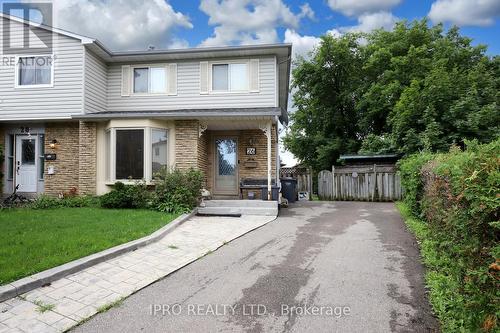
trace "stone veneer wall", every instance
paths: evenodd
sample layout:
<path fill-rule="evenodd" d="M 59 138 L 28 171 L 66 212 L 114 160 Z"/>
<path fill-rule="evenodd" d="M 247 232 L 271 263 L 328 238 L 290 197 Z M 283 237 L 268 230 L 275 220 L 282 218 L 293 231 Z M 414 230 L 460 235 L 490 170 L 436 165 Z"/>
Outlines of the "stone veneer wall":
<path fill-rule="evenodd" d="M 45 193 L 49 195 L 56 196 L 62 193 L 69 192 L 72 187 L 78 188 L 79 184 L 79 122 L 59 122 L 57 123 L 50 123 L 46 124 L 45 133 L 45 153 L 55 153 L 58 158 L 54 161 L 45 161 Z M 55 172 L 52 176 L 46 172 L 50 166 L 54 166 Z M 55 149 L 51 149 L 50 145 L 53 139 L 57 140 L 57 144 Z"/>
<path fill-rule="evenodd" d="M 203 172 L 204 176 L 204 183 L 203 185 L 206 189 L 208 186 L 208 152 L 209 136 L 207 132 L 208 131 L 205 131 L 198 140 L 198 165 L 199 169 Z"/>
<path fill-rule="evenodd" d="M 200 156 L 198 155 L 199 131 L 199 122 L 196 120 L 177 120 L 175 123 L 175 154 L 176 168 L 182 170 L 186 170 L 190 168 L 194 168 L 197 169 Z"/>
<path fill-rule="evenodd" d="M 254 130 L 247 130 L 241 131 L 239 139 L 239 146 L 238 150 L 240 162 L 239 169 L 239 175 L 240 179 L 249 178 L 263 178 L 267 179 L 267 137 L 261 130 L 256 129 Z M 272 179 L 276 179 L 276 131 L 273 125 L 271 132 L 271 171 Z M 251 145 L 257 149 L 257 154 L 253 156 L 246 155 L 246 148 L 250 146 L 249 141 L 252 137 L 255 143 Z M 257 162 L 257 168 L 251 168 L 245 167 L 245 161 L 249 160 L 252 159 Z M 252 190 L 255 194 L 257 199 L 261 199 L 261 190 Z M 243 190 L 243 198 L 247 197 L 248 190 Z"/>
<path fill-rule="evenodd" d="M 86 195 L 96 195 L 96 168 L 97 160 L 96 162 L 97 150 L 97 124 L 92 122 L 86 122 L 80 121 L 79 126 L 79 166 L 78 193 Z"/>

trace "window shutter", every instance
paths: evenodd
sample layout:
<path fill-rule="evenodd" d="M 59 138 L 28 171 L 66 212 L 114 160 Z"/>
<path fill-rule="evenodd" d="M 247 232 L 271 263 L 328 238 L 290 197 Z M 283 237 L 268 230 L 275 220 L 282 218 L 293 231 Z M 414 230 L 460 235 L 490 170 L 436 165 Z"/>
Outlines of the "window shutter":
<path fill-rule="evenodd" d="M 200 62 L 200 94 L 208 94 L 209 86 L 209 75 L 208 71 L 209 67 L 208 66 L 208 62 Z"/>
<path fill-rule="evenodd" d="M 249 63 L 249 82 L 250 92 L 259 92 L 260 88 L 259 81 L 260 83 L 259 72 L 259 59 L 251 59 Z"/>
<path fill-rule="evenodd" d="M 177 95 L 177 64 L 168 64 L 166 69 L 167 81 L 166 79 L 167 85 L 167 94 L 170 95 Z"/>
<path fill-rule="evenodd" d="M 121 90 L 121 96 L 130 96 L 131 87 L 131 76 L 130 78 L 131 69 L 129 65 L 125 65 L 123 66 L 122 67 L 122 71 Z"/>

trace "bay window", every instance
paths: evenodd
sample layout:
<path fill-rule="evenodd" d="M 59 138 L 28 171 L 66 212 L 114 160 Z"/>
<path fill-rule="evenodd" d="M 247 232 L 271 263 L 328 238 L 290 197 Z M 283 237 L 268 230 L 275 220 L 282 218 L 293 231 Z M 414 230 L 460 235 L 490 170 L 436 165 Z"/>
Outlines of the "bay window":
<path fill-rule="evenodd" d="M 241 91 L 247 91 L 249 82 L 248 71 L 248 63 L 229 63 L 227 64 L 212 64 L 212 91 L 228 92 Z"/>
<path fill-rule="evenodd" d="M 115 169 L 116 173 L 115 174 L 116 179 L 144 179 L 144 129 L 120 129 L 116 130 Z"/>
<path fill-rule="evenodd" d="M 152 129 L 151 135 L 152 165 L 152 172 L 153 178 L 155 173 L 157 173 L 163 167 L 167 166 L 167 134 L 168 136 L 167 130 L 161 129 Z"/>
<path fill-rule="evenodd" d="M 116 181 L 141 180 L 151 181 L 155 173 L 163 167 L 168 165 L 168 131 L 164 129 L 146 127 L 144 128 L 111 128 L 106 131 L 105 136 L 105 143 L 106 169 L 105 176 L 107 180 L 112 182 Z"/>

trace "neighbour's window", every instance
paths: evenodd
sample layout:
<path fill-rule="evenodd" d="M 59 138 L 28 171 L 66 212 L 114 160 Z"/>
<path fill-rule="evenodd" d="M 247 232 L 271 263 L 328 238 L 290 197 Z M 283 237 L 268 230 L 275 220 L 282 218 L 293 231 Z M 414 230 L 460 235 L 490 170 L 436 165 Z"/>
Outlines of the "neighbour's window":
<path fill-rule="evenodd" d="M 144 129 L 129 129 L 123 130 L 121 129 L 116 131 L 116 162 L 115 166 L 116 174 L 116 179 L 144 179 Z"/>
<path fill-rule="evenodd" d="M 233 63 L 229 64 L 212 64 L 212 91 L 243 91 L 248 90 L 248 65 L 245 63 Z"/>
<path fill-rule="evenodd" d="M 161 67 L 146 67 L 144 68 L 134 68 L 134 76 L 133 89 L 134 93 L 166 93 L 166 79 L 165 68 Z"/>
<path fill-rule="evenodd" d="M 52 83 L 52 56 L 34 56 L 32 57 L 19 57 L 18 64 L 18 80 L 17 84 L 20 86 L 49 85 Z"/>
<path fill-rule="evenodd" d="M 157 173 L 163 167 L 167 166 L 167 130 L 161 129 L 152 129 L 151 135 L 152 157 L 152 172 L 153 178 L 155 173 Z"/>
<path fill-rule="evenodd" d="M 42 134 L 40 134 L 38 140 L 39 145 L 38 150 L 39 150 L 38 155 L 39 161 L 38 165 L 39 169 L 39 180 L 43 180 L 44 178 L 44 163 L 45 157 L 44 159 L 45 148 L 45 144 L 44 140 L 45 136 Z"/>

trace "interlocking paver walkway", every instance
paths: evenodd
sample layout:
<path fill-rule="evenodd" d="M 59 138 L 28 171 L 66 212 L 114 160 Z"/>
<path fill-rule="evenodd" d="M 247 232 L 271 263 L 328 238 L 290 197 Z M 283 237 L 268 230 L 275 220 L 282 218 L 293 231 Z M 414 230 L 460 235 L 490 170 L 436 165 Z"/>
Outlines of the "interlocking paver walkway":
<path fill-rule="evenodd" d="M 213 250 L 251 230 L 270 222 L 275 217 L 263 216 L 242 216 L 241 218 L 225 217 L 193 217 L 155 243 L 101 263 L 56 281 L 47 286 L 38 288 L 20 296 L 0 303 L 0 332 L 62 332 L 93 315 L 103 308 L 125 297 L 180 268 Z"/>

